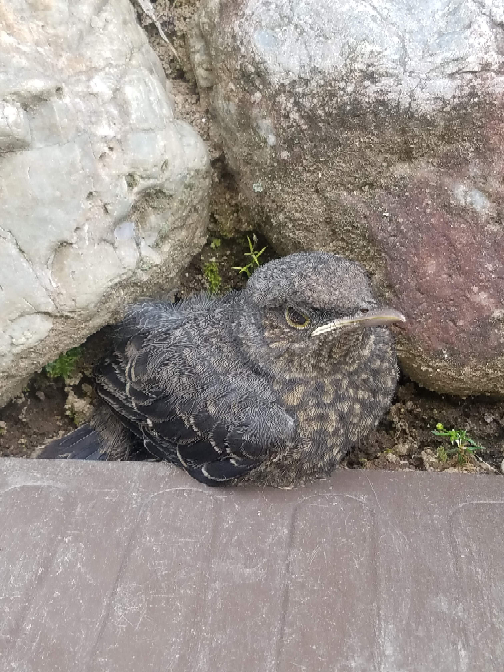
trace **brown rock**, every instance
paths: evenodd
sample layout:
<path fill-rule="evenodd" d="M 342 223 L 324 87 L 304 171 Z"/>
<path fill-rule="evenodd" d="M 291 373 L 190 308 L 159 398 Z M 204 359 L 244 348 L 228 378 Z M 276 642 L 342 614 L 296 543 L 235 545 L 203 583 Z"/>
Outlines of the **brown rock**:
<path fill-rule="evenodd" d="M 417 8 L 392 0 L 379 16 L 373 6 L 315 0 L 203 0 L 192 42 L 193 61 L 201 90 L 208 93 L 230 167 L 235 173 L 245 210 L 282 254 L 305 249 L 330 250 L 360 261 L 376 276 L 377 284 L 410 320 L 398 341 L 402 365 L 411 377 L 431 389 L 463 395 L 479 393 L 504 394 L 504 281 L 502 216 L 504 211 L 504 80 L 500 22 L 504 20 L 504 10 L 487 0 L 471 6 L 461 0 L 430 0 Z"/>

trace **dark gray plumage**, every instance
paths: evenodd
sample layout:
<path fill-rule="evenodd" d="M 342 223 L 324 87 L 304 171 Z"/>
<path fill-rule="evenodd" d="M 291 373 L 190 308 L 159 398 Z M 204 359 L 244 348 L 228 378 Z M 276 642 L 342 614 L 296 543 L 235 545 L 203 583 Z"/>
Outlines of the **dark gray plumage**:
<path fill-rule="evenodd" d="M 249 482 L 286 487 L 311 478 L 329 475 L 350 447 L 374 428 L 389 405 L 398 378 L 392 336 L 384 324 L 405 319 L 398 312 L 378 307 L 363 269 L 356 263 L 326 252 L 295 254 L 270 262 L 256 270 L 244 290 L 221 297 L 198 295 L 176 305 L 150 302 L 132 307 L 116 334 L 114 355 L 98 368 L 96 382 L 101 404 L 93 421 L 108 459 L 130 459 L 143 450 L 158 459 L 164 459 L 183 467 L 193 477 L 209 485 Z"/>

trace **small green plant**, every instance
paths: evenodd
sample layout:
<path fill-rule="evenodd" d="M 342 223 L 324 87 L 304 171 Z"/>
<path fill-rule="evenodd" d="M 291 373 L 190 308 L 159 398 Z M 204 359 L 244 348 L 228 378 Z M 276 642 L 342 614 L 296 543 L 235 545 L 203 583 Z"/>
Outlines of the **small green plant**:
<path fill-rule="evenodd" d="M 217 262 L 213 260 L 204 265 L 203 273 L 207 283 L 208 289 L 211 294 L 215 294 L 219 293 L 222 283 L 222 279 L 219 270 Z"/>
<path fill-rule="evenodd" d="M 222 242 L 220 238 L 212 238 L 212 240 L 210 244 L 210 248 L 214 250 L 218 249 L 221 245 L 221 241 Z"/>
<path fill-rule="evenodd" d="M 449 455 L 456 455 L 458 464 L 463 464 L 467 463 L 477 450 L 483 450 L 483 447 L 475 443 L 467 434 L 467 430 L 446 430 L 443 424 L 438 423 L 432 433 L 437 436 L 448 438 L 454 447 L 446 449 L 442 446 L 438 448 L 437 454 L 438 458 L 441 462 L 446 462 Z"/>
<path fill-rule="evenodd" d="M 232 267 L 233 269 L 250 277 L 252 273 L 256 268 L 260 266 L 261 262 L 260 263 L 259 258 L 267 248 L 263 247 L 260 251 L 256 250 L 257 238 L 255 234 L 253 234 L 252 239 L 247 235 L 247 239 L 249 247 L 249 251 L 244 253 L 244 256 L 250 258 L 250 262 L 242 267 Z"/>
<path fill-rule="evenodd" d="M 44 371 L 49 378 L 63 377 L 66 381 L 74 372 L 77 362 L 82 355 L 82 348 L 79 346 L 69 349 L 66 353 L 62 353 L 56 360 L 44 366 Z"/>

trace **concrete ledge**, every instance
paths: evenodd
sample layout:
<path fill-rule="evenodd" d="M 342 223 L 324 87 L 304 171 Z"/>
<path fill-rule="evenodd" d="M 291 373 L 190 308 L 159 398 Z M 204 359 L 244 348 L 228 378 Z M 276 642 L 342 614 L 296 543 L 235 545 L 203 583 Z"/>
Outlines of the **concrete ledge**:
<path fill-rule="evenodd" d="M 504 653 L 504 539 L 502 529 L 504 510 L 504 479 L 497 477 L 405 472 L 340 471 L 331 479 L 299 490 L 207 489 L 167 465 L 142 463 L 101 463 L 0 459 L 0 657 L 2 670 L 25 672 L 297 672 L 501 672 Z"/>

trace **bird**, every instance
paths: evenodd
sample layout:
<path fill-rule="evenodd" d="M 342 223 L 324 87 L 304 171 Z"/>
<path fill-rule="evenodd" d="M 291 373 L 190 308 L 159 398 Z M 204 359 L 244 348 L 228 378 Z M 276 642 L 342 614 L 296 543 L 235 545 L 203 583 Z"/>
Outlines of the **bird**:
<path fill-rule="evenodd" d="M 399 376 L 393 337 L 387 325 L 406 321 L 401 312 L 378 303 L 364 268 L 358 263 L 331 252 L 297 252 L 257 267 L 244 288 L 222 296 L 200 293 L 174 304 L 168 301 L 143 301 L 130 307 L 115 333 L 112 353 L 98 365 L 95 373 L 98 404 L 91 424 L 48 446 L 40 457 L 80 457 L 111 460 L 155 459 L 174 463 L 199 482 L 212 486 L 252 484 L 287 488 L 331 475 L 349 449 L 373 430 L 390 405 Z"/>

